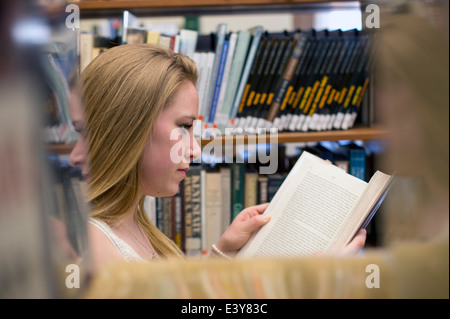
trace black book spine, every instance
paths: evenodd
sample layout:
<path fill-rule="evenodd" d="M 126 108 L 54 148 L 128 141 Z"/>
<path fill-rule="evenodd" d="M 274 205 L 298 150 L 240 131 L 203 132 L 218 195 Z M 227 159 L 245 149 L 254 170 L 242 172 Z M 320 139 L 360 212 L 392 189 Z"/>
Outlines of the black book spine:
<path fill-rule="evenodd" d="M 271 69 L 270 70 L 270 80 L 267 81 L 263 90 L 263 95 L 261 98 L 259 108 L 261 111 L 261 116 L 265 119 L 267 116 L 274 94 L 278 80 L 282 75 L 282 71 L 290 55 L 291 50 L 293 42 L 293 39 L 289 37 L 285 37 L 280 45 L 279 51 L 278 51 Z"/>
<path fill-rule="evenodd" d="M 322 38 L 316 38 L 316 46 L 315 48 L 309 64 L 308 69 L 305 75 L 305 87 L 299 107 L 303 112 L 305 114 L 307 114 L 308 109 L 305 108 L 311 95 L 314 89 L 314 83 L 315 69 L 317 64 L 324 45 L 325 44 Z"/>
<path fill-rule="evenodd" d="M 335 58 L 337 50 L 339 49 L 338 44 L 335 38 L 328 37 L 327 39 L 329 46 L 326 56 L 318 75 L 319 87 L 315 96 L 312 102 L 312 106 L 310 112 L 310 116 L 317 116 L 313 126 L 309 128 L 317 131 L 322 129 L 320 125 L 322 118 L 325 114 L 323 108 L 320 108 L 320 103 L 323 98 L 329 80 L 330 74 L 330 70 Z"/>
<path fill-rule="evenodd" d="M 343 58 L 339 66 L 339 70 L 336 76 L 336 84 L 332 93 L 330 97 L 327 102 L 330 106 L 331 111 L 333 114 L 333 119 L 332 127 L 335 127 L 333 123 L 337 123 L 341 114 L 339 114 L 341 110 L 340 107 L 343 97 L 346 91 L 345 88 L 345 82 L 348 70 L 348 66 L 350 65 L 353 58 L 356 52 L 357 48 L 357 39 L 355 35 L 351 35 L 347 32 L 347 36 L 349 41 L 349 45 L 343 53 Z"/>
<path fill-rule="evenodd" d="M 257 69 L 260 63 L 265 47 L 266 47 L 268 38 L 267 34 L 266 32 L 263 38 L 262 38 L 260 42 L 257 50 L 255 59 L 250 72 L 249 78 L 248 78 L 246 86 L 241 99 L 240 104 L 238 111 L 237 117 L 243 117 L 247 115 L 247 108 L 245 108 L 246 102 L 248 98 L 254 78 L 256 77 Z"/>
<path fill-rule="evenodd" d="M 313 64 L 313 60 L 316 53 L 316 49 L 318 45 L 318 41 L 316 37 L 316 33 L 315 30 L 309 40 L 309 44 L 308 49 L 304 57 L 304 61 L 302 61 L 302 67 L 299 76 L 297 80 L 295 97 L 292 101 L 292 108 L 294 111 L 295 120 L 299 121 L 299 115 L 303 113 L 300 107 L 302 101 L 305 94 L 306 87 L 308 78 L 308 75 L 312 68 Z M 296 130 L 296 123 L 292 123 L 290 130 Z"/>
<path fill-rule="evenodd" d="M 263 80 L 264 75 L 264 71 L 269 63 L 270 63 L 271 53 L 274 52 L 274 48 L 275 38 L 268 38 L 266 46 L 262 54 L 261 61 L 260 61 L 254 78 L 251 86 L 249 95 L 245 106 L 248 110 L 247 114 L 251 116 L 255 116 L 255 112 L 256 105 L 255 100 L 259 99 L 258 93 L 260 89 L 261 83 Z"/>
<path fill-rule="evenodd" d="M 304 82 L 304 75 L 306 70 L 308 66 L 309 58 L 313 49 L 312 43 L 311 39 L 308 39 L 307 44 L 306 42 L 304 53 L 299 61 L 299 64 L 293 79 L 294 84 L 293 85 L 294 92 L 292 93 L 290 98 L 288 102 L 288 107 L 295 109 L 298 104 L 299 103 L 295 103 L 301 95 L 300 88 Z"/>
<path fill-rule="evenodd" d="M 290 117 L 294 111 L 293 105 L 297 92 L 296 88 L 297 88 L 300 76 L 300 73 L 303 71 L 305 59 L 308 54 L 309 49 L 311 45 L 309 37 L 305 44 L 303 52 L 299 59 L 299 61 L 296 68 L 290 85 L 288 89 L 285 97 L 280 107 L 281 126 L 278 127 L 282 129 L 280 130 L 285 130 L 285 125 L 282 125 L 288 121 L 288 117 Z"/>
<path fill-rule="evenodd" d="M 272 78 L 274 73 L 271 71 L 274 69 L 274 65 L 278 62 L 282 49 L 282 39 L 278 38 L 273 38 L 273 42 L 271 51 L 269 56 L 261 78 L 254 98 L 252 104 L 253 112 L 253 116 L 256 121 L 255 125 L 257 125 L 259 120 L 262 115 L 262 105 L 267 97 L 267 91 Z"/>
<path fill-rule="evenodd" d="M 352 84 L 352 79 L 354 76 L 357 65 L 364 49 L 364 40 L 361 36 L 355 35 L 356 45 L 350 60 L 346 68 L 345 72 L 345 76 L 343 82 L 343 87 L 340 93 L 338 104 L 338 112 L 339 118 L 334 126 L 337 129 L 346 128 L 344 121 L 345 114 L 349 112 L 348 104 L 355 88 Z"/>
<path fill-rule="evenodd" d="M 302 33 L 298 33 L 293 37 L 296 42 L 290 58 L 284 70 L 283 75 L 279 81 L 277 85 L 277 89 L 267 117 L 267 120 L 271 122 L 276 118 L 278 111 L 285 96 L 289 85 L 291 81 L 299 60 L 303 52 L 304 47 L 307 40 L 307 36 Z"/>

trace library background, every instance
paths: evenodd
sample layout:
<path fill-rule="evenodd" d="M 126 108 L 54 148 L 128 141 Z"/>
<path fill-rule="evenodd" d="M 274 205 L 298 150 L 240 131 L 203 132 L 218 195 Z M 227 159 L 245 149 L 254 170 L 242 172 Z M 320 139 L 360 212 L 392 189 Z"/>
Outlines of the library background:
<path fill-rule="evenodd" d="M 69 165 L 69 155 L 77 139 L 68 108 L 71 72 L 80 72 L 97 56 L 109 48 L 128 43 L 154 43 L 191 57 L 198 65 L 199 123 L 196 137 L 204 151 L 199 162 L 192 165 L 174 197 L 146 198 L 146 210 L 153 223 L 177 244 L 187 256 L 203 258 L 242 208 L 270 201 L 304 150 L 331 162 L 366 183 L 377 169 L 391 173 L 383 162 L 390 131 L 381 123 L 374 87 L 373 55 L 380 14 L 394 15 L 406 7 L 432 22 L 448 38 L 448 1 L 271 1 L 267 0 L 189 1 L 44 1 L 2 2 L 1 19 L 3 36 L 1 68 L 0 150 L 2 163 L 0 167 L 0 253 L 0 296 L 8 298 L 82 296 L 82 290 L 60 288 L 58 273 L 67 276 L 66 261 L 59 253 L 50 230 L 64 233 L 87 268 L 89 263 L 85 223 L 89 208 L 85 200 L 88 189 L 79 169 Z M 384 203 L 367 228 L 366 247 L 384 247 L 383 216 L 388 204 Z M 271 174 L 260 174 L 261 169 L 272 163 L 261 162 L 261 154 L 275 154 L 276 170 Z M 289 62 L 299 41 L 298 33 L 305 37 L 293 67 Z M 82 284 L 90 276 L 82 271 Z"/>

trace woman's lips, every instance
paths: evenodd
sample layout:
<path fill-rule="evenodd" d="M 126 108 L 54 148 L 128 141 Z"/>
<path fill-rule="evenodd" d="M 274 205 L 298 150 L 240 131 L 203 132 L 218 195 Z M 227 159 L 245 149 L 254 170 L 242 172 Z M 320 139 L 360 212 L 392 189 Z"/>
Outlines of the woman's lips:
<path fill-rule="evenodd" d="M 178 169 L 178 173 L 179 171 L 182 175 L 183 173 L 184 178 L 186 175 L 187 171 L 189 171 L 189 167 L 186 168 Z"/>

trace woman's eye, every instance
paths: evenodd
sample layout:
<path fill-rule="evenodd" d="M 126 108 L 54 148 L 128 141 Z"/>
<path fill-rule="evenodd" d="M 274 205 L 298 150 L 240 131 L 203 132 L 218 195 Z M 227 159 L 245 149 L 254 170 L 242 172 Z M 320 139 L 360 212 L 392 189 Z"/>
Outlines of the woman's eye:
<path fill-rule="evenodd" d="M 75 132 L 77 132 L 80 136 L 85 137 L 86 137 L 86 132 L 81 128 L 75 128 L 77 127 L 74 128 Z"/>
<path fill-rule="evenodd" d="M 192 123 L 190 124 L 184 124 L 179 127 L 186 129 L 187 130 L 189 130 L 191 127 L 192 129 L 193 124 Z"/>

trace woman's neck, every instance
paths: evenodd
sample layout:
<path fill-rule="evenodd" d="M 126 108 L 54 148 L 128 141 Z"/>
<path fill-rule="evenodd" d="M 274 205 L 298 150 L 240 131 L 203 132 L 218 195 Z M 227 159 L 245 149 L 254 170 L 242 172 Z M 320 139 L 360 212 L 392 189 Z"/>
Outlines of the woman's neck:
<path fill-rule="evenodd" d="M 121 214 L 120 215 L 117 219 L 117 221 L 112 225 L 110 226 L 116 227 L 116 228 L 122 225 L 126 227 L 128 229 L 135 229 L 137 225 L 136 220 L 136 213 L 138 208 L 139 200 L 136 200 L 134 204 L 125 212 Z"/>

